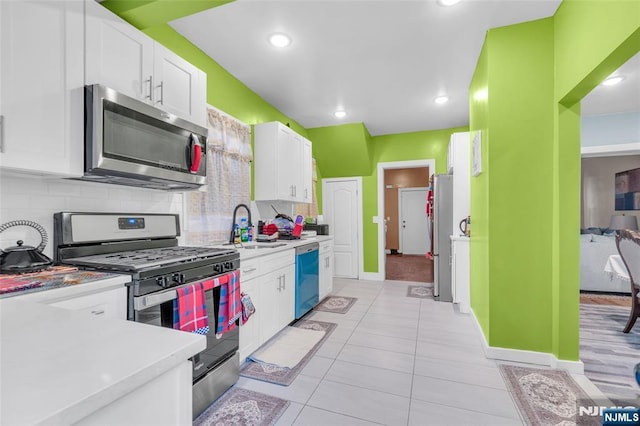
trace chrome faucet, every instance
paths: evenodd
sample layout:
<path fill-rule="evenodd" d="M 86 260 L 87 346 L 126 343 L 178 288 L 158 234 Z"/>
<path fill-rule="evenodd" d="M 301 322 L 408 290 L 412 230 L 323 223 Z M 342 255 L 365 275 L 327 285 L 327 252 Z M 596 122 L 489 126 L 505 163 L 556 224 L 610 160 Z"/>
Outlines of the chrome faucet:
<path fill-rule="evenodd" d="M 238 210 L 240 207 L 244 207 L 248 214 L 248 226 L 251 227 L 252 225 L 251 217 L 251 213 L 249 207 L 245 204 L 238 204 L 235 208 L 233 212 L 233 216 L 232 220 L 231 229 L 229 240 L 229 243 L 234 243 L 234 229 L 236 221 L 236 214 Z"/>

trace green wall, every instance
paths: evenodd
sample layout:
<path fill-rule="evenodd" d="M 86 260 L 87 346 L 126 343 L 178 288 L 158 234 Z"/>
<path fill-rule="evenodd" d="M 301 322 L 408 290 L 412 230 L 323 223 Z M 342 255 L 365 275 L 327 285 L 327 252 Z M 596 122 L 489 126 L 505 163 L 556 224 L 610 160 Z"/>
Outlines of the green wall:
<path fill-rule="evenodd" d="M 551 253 L 552 231 L 550 225 L 552 214 L 548 207 L 552 196 L 553 88 L 553 19 L 548 19 L 489 30 L 470 88 L 471 126 L 473 136 L 480 130 L 483 156 L 483 173 L 472 179 L 472 199 L 471 212 L 473 227 L 471 249 L 471 271 L 472 305 L 490 346 L 551 352 L 551 342 Z M 488 92 L 487 98 L 480 95 Z"/>
<path fill-rule="evenodd" d="M 471 180 L 473 235 L 471 247 L 471 303 L 490 346 L 529 350 L 554 354 L 558 359 L 577 360 L 579 341 L 579 197 L 580 179 L 579 100 L 602 80 L 640 49 L 640 2 L 589 0 L 565 0 L 552 18 L 489 30 L 471 85 L 470 126 L 472 132 L 482 130 L 483 174 Z M 474 93 L 487 87 L 489 95 L 486 101 L 475 100 Z"/>
<path fill-rule="evenodd" d="M 365 126 L 361 122 L 336 126 L 315 128 L 308 129 L 308 137 L 313 143 L 313 154 L 321 169 L 324 178 L 370 175 L 371 171 L 371 137 Z"/>

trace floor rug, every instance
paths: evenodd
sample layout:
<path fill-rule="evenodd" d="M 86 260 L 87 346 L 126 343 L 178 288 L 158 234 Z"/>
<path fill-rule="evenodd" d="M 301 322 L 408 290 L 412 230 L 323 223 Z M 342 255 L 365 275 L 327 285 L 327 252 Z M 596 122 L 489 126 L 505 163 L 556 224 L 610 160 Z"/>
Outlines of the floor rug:
<path fill-rule="evenodd" d="M 429 286 L 408 286 L 407 293 L 407 297 L 420 298 L 433 298 L 433 287 Z"/>
<path fill-rule="evenodd" d="M 255 362 L 281 367 L 292 368 L 299 364 L 303 358 L 324 336 L 326 332 L 305 328 L 288 326 L 283 329 L 272 339 L 250 355 L 250 359 Z"/>
<path fill-rule="evenodd" d="M 335 313 L 343 314 L 347 312 L 351 307 L 358 299 L 356 298 L 350 297 L 328 296 L 321 302 L 316 306 L 313 309 L 317 311 L 321 311 Z"/>
<path fill-rule="evenodd" d="M 325 335 L 302 359 L 299 364 L 290 369 L 288 368 L 277 367 L 270 365 L 247 361 L 241 366 L 240 375 L 246 377 L 286 386 L 290 385 L 296 377 L 309 361 L 337 326 L 337 324 L 326 322 L 310 320 L 300 320 L 292 326 L 297 327 L 306 328 L 325 331 Z"/>
<path fill-rule="evenodd" d="M 194 420 L 193 425 L 198 426 L 230 425 L 239 426 L 268 426 L 273 425 L 286 409 L 291 402 L 279 398 L 240 388 L 232 387 L 218 399 L 207 408 L 203 413 Z"/>
<path fill-rule="evenodd" d="M 566 371 L 554 369 L 540 369 L 501 364 L 499 368 L 509 391 L 527 425 L 573 425 L 598 426 L 602 424 L 600 416 L 591 416 L 579 413 L 578 406 L 590 407 L 602 405 L 596 403 L 586 394 Z"/>

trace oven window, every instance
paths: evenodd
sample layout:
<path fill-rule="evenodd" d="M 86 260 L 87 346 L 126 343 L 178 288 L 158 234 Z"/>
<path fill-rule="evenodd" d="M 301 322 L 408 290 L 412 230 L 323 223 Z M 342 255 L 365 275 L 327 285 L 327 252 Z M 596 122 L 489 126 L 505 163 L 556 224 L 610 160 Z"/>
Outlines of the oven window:
<path fill-rule="evenodd" d="M 142 323 L 170 328 L 173 328 L 173 300 L 142 310 L 136 312 L 136 321 Z"/>

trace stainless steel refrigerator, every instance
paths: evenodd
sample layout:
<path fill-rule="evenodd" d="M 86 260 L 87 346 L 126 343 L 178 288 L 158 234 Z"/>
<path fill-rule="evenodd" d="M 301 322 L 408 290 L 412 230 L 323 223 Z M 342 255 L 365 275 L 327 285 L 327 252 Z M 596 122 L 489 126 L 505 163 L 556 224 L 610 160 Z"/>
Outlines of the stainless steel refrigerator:
<path fill-rule="evenodd" d="M 445 174 L 434 175 L 434 199 L 433 203 L 434 215 L 433 233 L 434 243 L 434 296 L 435 300 L 447 302 L 452 302 L 451 251 L 451 235 L 453 227 L 453 176 Z"/>

